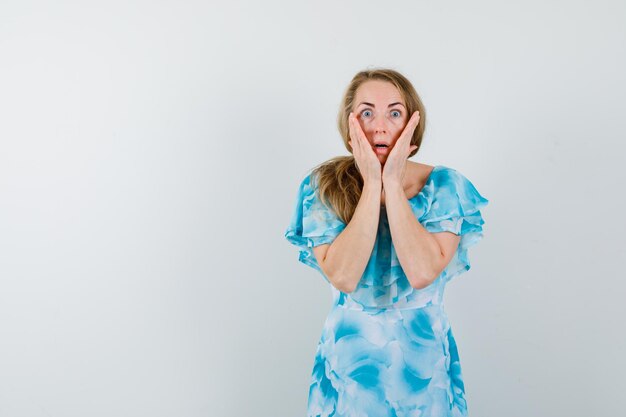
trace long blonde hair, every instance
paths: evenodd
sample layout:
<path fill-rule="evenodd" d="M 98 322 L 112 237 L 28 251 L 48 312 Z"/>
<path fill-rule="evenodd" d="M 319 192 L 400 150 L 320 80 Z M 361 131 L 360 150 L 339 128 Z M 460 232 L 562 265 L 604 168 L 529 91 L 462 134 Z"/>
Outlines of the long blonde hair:
<path fill-rule="evenodd" d="M 311 181 L 316 181 L 318 189 L 318 195 L 325 204 L 334 211 L 343 222 L 347 224 L 353 216 L 360 198 L 363 186 L 363 178 L 358 170 L 354 155 L 335 157 L 318 165 L 311 170 Z M 340 107 L 337 120 L 337 125 L 346 149 L 351 153 L 348 118 L 349 114 L 353 109 L 357 89 L 363 83 L 370 80 L 380 80 L 390 82 L 397 88 L 405 103 L 407 114 L 407 121 L 415 111 L 419 111 L 420 119 L 409 144 L 418 146 L 415 150 L 410 153 L 409 157 L 413 156 L 419 151 L 424 133 L 426 120 L 426 114 L 424 106 L 419 96 L 410 81 L 400 73 L 392 69 L 380 68 L 378 69 L 364 70 L 357 73 L 346 88 Z"/>

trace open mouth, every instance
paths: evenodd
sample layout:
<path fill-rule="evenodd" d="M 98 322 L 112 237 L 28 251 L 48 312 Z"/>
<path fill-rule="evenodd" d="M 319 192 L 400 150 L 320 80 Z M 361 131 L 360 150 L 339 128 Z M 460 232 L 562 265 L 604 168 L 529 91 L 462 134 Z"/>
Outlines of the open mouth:
<path fill-rule="evenodd" d="M 373 150 L 374 148 L 374 152 L 378 155 L 385 155 L 388 153 L 389 149 L 388 145 L 374 145 Z"/>

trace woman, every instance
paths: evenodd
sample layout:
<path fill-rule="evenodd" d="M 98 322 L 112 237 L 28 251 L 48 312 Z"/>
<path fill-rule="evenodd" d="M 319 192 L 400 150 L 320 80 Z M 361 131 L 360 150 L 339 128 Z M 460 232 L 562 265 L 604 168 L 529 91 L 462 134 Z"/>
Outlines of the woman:
<path fill-rule="evenodd" d="M 443 304 L 444 287 L 452 278 L 471 268 L 466 249 L 482 237 L 483 220 L 479 209 L 488 203 L 468 179 L 456 170 L 440 165 L 433 166 L 407 161 L 419 149 L 425 129 L 425 109 L 415 89 L 404 76 L 389 68 L 358 72 L 345 92 L 337 123 L 345 145 L 353 156 L 334 158 L 316 167 L 301 181 L 294 214 L 284 236 L 300 249 L 299 260 L 319 271 L 331 286 L 333 301 L 316 352 L 308 400 L 308 416 L 467 416 L 465 393 L 457 348 Z"/>

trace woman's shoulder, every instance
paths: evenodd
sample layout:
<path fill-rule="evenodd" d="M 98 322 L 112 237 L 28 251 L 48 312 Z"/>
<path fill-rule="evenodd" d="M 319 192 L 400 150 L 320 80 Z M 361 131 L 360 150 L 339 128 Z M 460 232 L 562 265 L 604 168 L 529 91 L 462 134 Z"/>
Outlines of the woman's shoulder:
<path fill-rule="evenodd" d="M 430 180 L 433 200 L 443 201 L 445 200 L 450 202 L 459 201 L 461 205 L 474 205 L 481 206 L 489 202 L 478 190 L 472 181 L 465 175 L 457 169 L 442 165 L 437 165 L 433 171 Z"/>
<path fill-rule="evenodd" d="M 427 181 L 431 174 L 433 170 L 436 166 L 410 161 L 406 161 L 409 163 L 410 170 L 410 174 L 412 178 L 411 181 L 414 185 L 423 185 Z"/>
<path fill-rule="evenodd" d="M 430 179 L 435 177 L 439 178 L 443 178 L 447 177 L 451 178 L 455 177 L 459 178 L 464 176 L 457 169 L 444 165 L 437 164 L 433 165 L 411 162 L 413 174 L 413 182 L 417 184 L 425 184 Z"/>
<path fill-rule="evenodd" d="M 417 163 L 412 161 L 408 161 L 410 164 L 410 176 L 411 176 L 407 190 L 407 195 L 416 196 L 426 191 L 434 185 L 436 177 L 440 177 L 443 170 L 447 168 L 440 165 L 430 165 L 421 163 Z"/>
<path fill-rule="evenodd" d="M 435 186 L 440 187 L 456 185 L 462 185 L 470 180 L 465 175 L 455 168 L 445 165 L 424 165 L 422 175 L 425 179 L 424 182 L 433 182 Z"/>
<path fill-rule="evenodd" d="M 476 202 L 481 202 L 485 200 L 480 194 L 470 179 L 457 169 L 444 165 L 436 165 L 418 164 L 413 165 L 414 174 L 413 186 L 415 189 L 411 195 L 421 196 L 431 202 L 445 200 L 452 202 L 459 198 Z"/>

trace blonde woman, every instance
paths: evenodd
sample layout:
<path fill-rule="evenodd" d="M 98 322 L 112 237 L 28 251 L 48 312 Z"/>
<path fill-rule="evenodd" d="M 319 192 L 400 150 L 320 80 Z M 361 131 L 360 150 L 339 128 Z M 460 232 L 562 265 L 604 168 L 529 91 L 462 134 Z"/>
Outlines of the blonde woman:
<path fill-rule="evenodd" d="M 410 81 L 394 69 L 377 69 L 358 72 L 345 91 L 338 118 L 338 126 L 345 146 L 352 155 L 334 158 L 317 166 L 301 181 L 293 216 L 285 234 L 288 241 L 299 247 L 299 261 L 318 270 L 330 286 L 334 299 L 317 347 L 308 399 L 308 416 L 433 416 L 467 416 L 467 405 L 457 346 L 443 304 L 444 287 L 452 278 L 470 269 L 467 249 L 481 239 L 484 221 L 479 209 L 489 203 L 465 176 L 450 167 L 408 161 L 419 150 L 424 132 L 426 117 L 424 106 Z"/>

